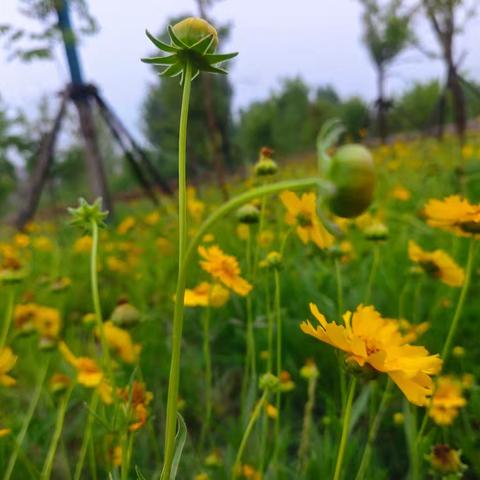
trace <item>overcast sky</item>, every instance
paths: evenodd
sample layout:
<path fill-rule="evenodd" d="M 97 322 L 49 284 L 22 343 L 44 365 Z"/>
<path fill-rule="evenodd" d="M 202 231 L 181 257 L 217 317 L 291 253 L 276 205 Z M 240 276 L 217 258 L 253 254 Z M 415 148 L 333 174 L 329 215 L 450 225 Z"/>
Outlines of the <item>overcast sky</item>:
<path fill-rule="evenodd" d="M 361 40 L 361 9 L 357 0 L 222 0 L 212 9 L 212 17 L 218 22 L 231 22 L 232 34 L 228 44 L 223 46 L 224 51 L 240 51 L 239 55 L 230 69 L 230 77 L 235 89 L 235 111 L 255 100 L 265 98 L 270 91 L 278 87 L 280 78 L 301 75 L 312 87 L 331 83 L 342 96 L 360 95 L 371 101 L 375 98 L 375 76 Z M 150 68 L 138 60 L 153 50 L 144 34 L 145 28 L 157 33 L 169 17 L 189 13 L 197 13 L 195 0 L 89 0 L 90 8 L 102 28 L 99 34 L 84 40 L 81 46 L 81 55 L 86 79 L 97 84 L 127 124 L 137 133 L 141 131 L 140 108 L 148 84 L 156 79 Z M 26 66 L 16 61 L 7 63 L 5 51 L 0 50 L 0 94 L 8 105 L 21 107 L 32 113 L 42 94 L 58 91 L 68 78 L 62 50 L 58 50 L 55 62 L 39 62 Z M 389 91 L 399 92 L 415 81 L 442 76 L 441 63 L 424 58 L 419 52 L 413 51 L 404 54 L 393 70 L 389 82 Z M 458 46 L 459 51 L 466 49 L 469 53 L 463 64 L 464 70 L 475 79 L 480 80 L 480 17 L 470 22 Z M 17 13 L 17 0 L 0 0 L 0 23 L 14 23 L 25 26 L 27 21 Z M 435 46 L 427 24 L 421 22 L 416 25 L 420 35 L 427 45 Z"/>

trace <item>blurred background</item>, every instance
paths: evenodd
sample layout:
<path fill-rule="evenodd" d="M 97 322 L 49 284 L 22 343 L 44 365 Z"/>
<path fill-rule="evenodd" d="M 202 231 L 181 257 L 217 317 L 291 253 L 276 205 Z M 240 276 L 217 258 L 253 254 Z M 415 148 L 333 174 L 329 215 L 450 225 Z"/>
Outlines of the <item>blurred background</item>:
<path fill-rule="evenodd" d="M 213 177 L 222 185 L 225 175 L 255 161 L 260 146 L 273 147 L 278 161 L 314 152 L 316 135 L 323 121 L 334 116 L 343 119 L 352 140 L 388 141 L 394 134 L 426 133 L 442 136 L 443 129 L 454 128 L 461 138 L 480 114 L 480 27 L 476 0 L 375 1 L 371 0 L 140 0 L 133 2 L 69 0 L 74 35 L 69 38 L 78 51 L 85 84 L 93 84 L 119 120 L 149 158 L 158 175 L 167 182 L 176 174 L 176 149 L 181 89 L 177 79 L 163 79 L 153 67 L 141 63 L 140 58 L 158 54 L 143 32 L 147 29 L 161 38 L 169 25 L 188 15 L 205 16 L 220 31 L 222 52 L 239 51 L 239 56 L 229 64 L 229 76 L 195 81 L 191 109 L 189 153 L 190 179 L 197 182 Z M 9 212 L 28 194 L 39 158 L 39 145 L 51 132 L 62 91 L 72 80 L 61 34 L 53 0 L 2 0 L 0 10 L 0 206 L 2 213 Z M 86 150 L 75 108 L 69 105 L 56 144 L 43 195 L 33 200 L 51 204 L 72 203 L 77 196 L 87 194 L 91 183 L 85 169 Z M 112 136 L 108 126 L 100 121 L 98 109 L 91 107 L 95 132 L 109 190 L 114 195 L 138 189 L 139 181 L 123 158 L 125 153 Z"/>

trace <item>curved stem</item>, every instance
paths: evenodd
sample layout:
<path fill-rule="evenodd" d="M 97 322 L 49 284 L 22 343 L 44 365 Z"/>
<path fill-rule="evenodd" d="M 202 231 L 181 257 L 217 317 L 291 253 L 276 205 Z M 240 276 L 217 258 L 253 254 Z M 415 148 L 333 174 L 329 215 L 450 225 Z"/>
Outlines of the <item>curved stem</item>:
<path fill-rule="evenodd" d="M 237 453 L 232 471 L 232 480 L 236 478 L 238 474 L 238 470 L 241 464 L 241 461 L 246 445 L 254 426 L 267 399 L 269 391 L 266 389 L 260 399 L 257 403 L 251 415 L 243 436 Z"/>
<path fill-rule="evenodd" d="M 186 279 L 185 273 L 187 262 L 185 262 L 187 242 L 187 206 L 186 183 L 186 157 L 188 117 L 191 88 L 192 66 L 187 62 L 184 72 L 183 83 L 183 90 L 179 130 L 178 157 L 179 161 L 178 168 L 178 197 L 179 219 L 179 239 L 178 272 L 174 312 L 172 338 L 172 346 L 167 403 L 165 434 L 165 442 L 164 463 L 161 475 L 161 480 L 169 480 L 171 471 L 175 447 L 175 440 L 177 420 L 177 406 L 180 372 L 181 341 L 183 327 L 184 295 Z"/>
<path fill-rule="evenodd" d="M 15 440 L 15 446 L 12 452 L 7 466 L 4 473 L 3 480 L 9 480 L 15 467 L 16 461 L 29 427 L 38 403 L 41 395 L 43 385 L 49 368 L 50 358 L 49 358 L 38 375 L 36 387 L 31 398 L 27 412 L 20 431 Z"/>
<path fill-rule="evenodd" d="M 333 480 L 339 480 L 340 478 L 341 472 L 349 430 L 351 413 L 356 384 L 356 379 L 352 378 L 349 389 L 345 410 L 343 416 L 343 424 L 341 437 L 338 452 Z"/>
<path fill-rule="evenodd" d="M 74 385 L 70 386 L 61 399 L 57 414 L 57 417 L 54 431 L 44 465 L 40 477 L 41 480 L 48 480 L 50 479 L 54 461 L 63 428 L 66 413 L 70 397 L 74 387 Z"/>

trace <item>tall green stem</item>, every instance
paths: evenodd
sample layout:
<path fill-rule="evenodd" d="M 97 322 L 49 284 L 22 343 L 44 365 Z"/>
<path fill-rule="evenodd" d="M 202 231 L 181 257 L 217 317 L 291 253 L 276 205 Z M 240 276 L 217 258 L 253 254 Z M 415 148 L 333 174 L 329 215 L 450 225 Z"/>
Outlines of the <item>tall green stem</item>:
<path fill-rule="evenodd" d="M 373 446 L 382 420 L 384 415 L 392 385 L 392 381 L 389 379 L 386 387 L 384 391 L 375 417 L 368 433 L 367 443 L 364 450 L 359 468 L 355 480 L 363 480 L 367 471 L 370 462 Z"/>
<path fill-rule="evenodd" d="M 343 288 L 341 272 L 340 263 L 339 259 L 335 257 L 335 274 L 336 278 L 337 298 L 337 304 L 338 320 L 342 319 L 343 311 Z M 343 355 L 339 355 L 338 358 L 339 371 L 340 385 L 341 398 L 342 402 L 342 408 L 345 404 L 346 394 L 346 376 L 344 366 L 344 360 Z"/>
<path fill-rule="evenodd" d="M 7 304 L 5 310 L 5 314 L 1 332 L 0 337 L 0 350 L 5 346 L 7 339 L 12 319 L 13 315 L 14 299 L 15 296 L 13 287 L 10 286 L 7 290 Z"/>
<path fill-rule="evenodd" d="M 50 444 L 49 448 L 40 477 L 41 480 L 48 480 L 50 479 L 54 461 L 63 428 L 66 413 L 70 397 L 74 387 L 73 384 L 65 393 L 62 398 L 59 405 L 55 427 Z"/>
<path fill-rule="evenodd" d="M 372 263 L 369 277 L 364 301 L 367 306 L 371 299 L 371 295 L 377 272 L 379 264 L 380 258 L 380 254 L 379 247 L 376 243 L 374 246 Z"/>
<path fill-rule="evenodd" d="M 203 319 L 203 351 L 205 366 L 204 364 L 205 380 L 205 416 L 202 429 L 200 445 L 203 446 L 205 438 L 209 430 L 210 426 L 212 411 L 212 367 L 210 347 L 210 327 L 211 307 L 208 305 L 204 312 Z"/>
<path fill-rule="evenodd" d="M 95 412 L 98 404 L 99 398 L 99 394 L 95 390 L 92 395 L 87 413 L 87 424 L 84 433 L 81 447 L 78 460 L 76 466 L 74 474 L 74 480 L 80 480 L 82 473 L 85 460 L 87 452 L 90 442 L 92 429 L 95 417 Z"/>
<path fill-rule="evenodd" d="M 185 262 L 187 245 L 187 203 L 186 180 L 186 156 L 188 116 L 191 88 L 192 66 L 187 62 L 184 72 L 183 81 L 183 90 L 179 130 L 178 157 L 178 188 L 179 232 L 178 273 L 174 312 L 172 336 L 172 347 L 167 402 L 165 434 L 165 442 L 164 463 L 161 475 L 161 480 L 170 480 L 170 476 L 175 448 L 175 439 L 177 420 L 177 405 L 180 375 L 181 337 L 183 328 L 185 279 L 187 262 Z"/>
<path fill-rule="evenodd" d="M 260 399 L 257 403 L 251 415 L 243 436 L 237 453 L 232 471 L 232 480 L 238 476 L 238 471 L 241 464 L 241 460 L 248 440 L 255 424 L 260 414 L 262 407 L 265 405 L 269 392 L 267 388 Z"/>
<path fill-rule="evenodd" d="M 339 480 L 341 477 L 341 472 L 349 430 L 350 426 L 350 422 L 352 407 L 356 384 L 356 379 L 352 378 L 349 389 L 346 406 L 343 415 L 343 421 L 342 432 L 339 447 L 333 480 Z"/>
<path fill-rule="evenodd" d="M 274 310 L 276 326 L 276 374 L 279 379 L 282 371 L 282 329 L 281 306 L 281 296 L 280 275 L 278 269 L 274 269 L 274 276 L 275 289 L 274 298 Z M 277 467 L 279 445 L 280 427 L 281 393 L 279 388 L 276 393 L 276 408 L 277 414 L 275 419 L 274 438 L 274 451 L 273 458 L 274 466 Z"/>
<path fill-rule="evenodd" d="M 470 241 L 468 255 L 465 278 L 452 321 L 450 325 L 449 331 L 442 350 L 441 357 L 443 360 L 443 365 L 444 367 L 449 355 L 451 347 L 462 313 L 468 290 L 470 285 L 475 253 L 475 239 L 472 237 Z"/>
<path fill-rule="evenodd" d="M 4 473 L 3 480 L 9 480 L 15 467 L 16 461 L 29 427 L 38 403 L 40 398 L 43 386 L 49 368 L 50 358 L 45 363 L 40 372 L 37 379 L 36 387 L 31 398 L 29 406 L 20 431 L 16 438 L 15 445 L 10 457 Z"/>

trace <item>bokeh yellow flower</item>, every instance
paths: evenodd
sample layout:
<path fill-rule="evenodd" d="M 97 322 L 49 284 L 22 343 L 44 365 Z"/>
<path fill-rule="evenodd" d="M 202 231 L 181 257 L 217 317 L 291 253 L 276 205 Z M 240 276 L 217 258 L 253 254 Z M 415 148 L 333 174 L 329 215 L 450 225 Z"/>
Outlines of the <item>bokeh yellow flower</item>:
<path fill-rule="evenodd" d="M 442 376 L 437 381 L 435 390 L 430 403 L 429 414 L 436 424 L 443 426 L 451 425 L 456 417 L 457 417 L 460 409 L 466 405 L 466 401 L 462 394 L 462 385 L 459 381 L 449 376 Z"/>
<path fill-rule="evenodd" d="M 202 282 L 194 288 L 185 290 L 184 301 L 185 306 L 192 307 L 203 306 L 222 307 L 229 300 L 230 294 L 227 289 L 218 284 L 211 284 L 207 282 Z"/>
<path fill-rule="evenodd" d="M 77 239 L 74 244 L 73 249 L 75 253 L 88 253 L 91 251 L 92 247 L 92 238 L 90 235 L 86 235 Z"/>
<path fill-rule="evenodd" d="M 281 200 L 287 210 L 285 220 L 288 225 L 295 226 L 297 234 L 304 244 L 311 242 L 315 243 L 321 249 L 332 246 L 334 242 L 334 238 L 325 228 L 321 223 L 317 215 L 317 198 L 315 193 L 303 193 L 300 198 L 293 191 L 285 191 L 280 194 Z"/>
<path fill-rule="evenodd" d="M 10 387 L 16 384 L 16 380 L 8 374 L 15 365 L 17 360 L 17 356 L 13 354 L 13 353 L 10 347 L 5 347 L 0 349 L 0 386 Z"/>
<path fill-rule="evenodd" d="M 233 256 L 225 254 L 218 246 L 215 245 L 207 248 L 200 246 L 198 249 L 199 254 L 205 259 L 199 263 L 201 267 L 214 278 L 220 281 L 227 287 L 231 289 L 236 293 L 243 296 L 248 295 L 252 288 L 251 284 L 240 276 L 240 267 L 237 259 Z"/>
<path fill-rule="evenodd" d="M 431 276 L 439 279 L 444 283 L 453 287 L 459 287 L 463 285 L 465 277 L 465 272 L 447 253 L 442 250 L 438 249 L 432 252 L 424 251 L 413 241 L 409 241 L 408 248 L 408 254 L 410 259 L 420 265 L 425 272 Z"/>
<path fill-rule="evenodd" d="M 300 325 L 303 332 L 314 337 L 343 351 L 347 354 L 346 362 L 356 364 L 361 368 L 367 367 L 379 372 L 387 373 L 411 403 L 420 406 L 428 405 L 428 398 L 433 394 L 433 382 L 430 376 L 439 373 L 442 363 L 438 355 L 430 355 L 424 347 L 410 345 L 406 343 L 398 325 L 390 320 L 385 319 L 371 306 L 359 305 L 354 313 L 348 311 L 343 315 L 344 325 L 338 325 L 334 322 L 328 323 L 315 304 L 310 304 L 310 309 L 319 324 L 316 328 L 307 320 Z"/>
<path fill-rule="evenodd" d="M 132 364 L 137 362 L 139 354 L 141 350 L 141 346 L 133 342 L 129 332 L 114 325 L 112 321 L 108 321 L 103 324 L 103 329 L 106 341 L 109 346 L 125 363 Z M 96 331 L 97 337 L 99 334 L 98 329 Z"/>

